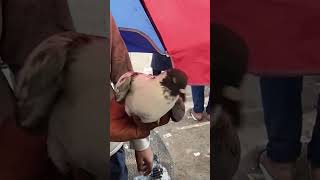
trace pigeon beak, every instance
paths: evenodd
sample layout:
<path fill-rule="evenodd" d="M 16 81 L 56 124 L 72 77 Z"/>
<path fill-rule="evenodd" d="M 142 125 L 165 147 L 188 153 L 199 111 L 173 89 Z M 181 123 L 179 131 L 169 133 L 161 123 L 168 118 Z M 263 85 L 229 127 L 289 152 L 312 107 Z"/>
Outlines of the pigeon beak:
<path fill-rule="evenodd" d="M 186 94 L 186 90 L 184 89 L 180 89 L 179 91 L 181 92 L 179 93 Z"/>

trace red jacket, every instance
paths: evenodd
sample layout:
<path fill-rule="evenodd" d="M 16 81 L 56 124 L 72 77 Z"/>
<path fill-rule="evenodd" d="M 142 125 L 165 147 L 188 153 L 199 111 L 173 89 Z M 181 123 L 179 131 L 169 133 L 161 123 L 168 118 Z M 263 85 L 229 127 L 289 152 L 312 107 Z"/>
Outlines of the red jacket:
<path fill-rule="evenodd" d="M 248 45 L 250 50 L 249 69 L 250 72 L 260 74 L 286 75 L 291 74 L 311 74 L 320 72 L 320 57 L 319 53 L 320 35 L 320 1 L 314 0 L 241 0 L 215 0 L 212 9 L 212 20 L 216 23 L 224 24 L 238 33 L 244 38 Z"/>

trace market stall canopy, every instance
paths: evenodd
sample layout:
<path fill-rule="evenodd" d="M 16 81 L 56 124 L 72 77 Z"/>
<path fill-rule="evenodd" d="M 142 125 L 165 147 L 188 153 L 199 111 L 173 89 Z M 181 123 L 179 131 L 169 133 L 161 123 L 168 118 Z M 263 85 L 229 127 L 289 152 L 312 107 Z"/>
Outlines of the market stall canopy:
<path fill-rule="evenodd" d="M 190 0 L 111 0 L 111 12 L 120 30 L 122 36 L 128 48 L 129 52 L 140 52 L 153 53 L 168 54 L 171 58 L 174 67 L 182 70 L 186 72 L 189 78 L 189 84 L 196 85 L 207 85 L 210 81 L 210 0 L 197 0 L 199 1 Z"/>

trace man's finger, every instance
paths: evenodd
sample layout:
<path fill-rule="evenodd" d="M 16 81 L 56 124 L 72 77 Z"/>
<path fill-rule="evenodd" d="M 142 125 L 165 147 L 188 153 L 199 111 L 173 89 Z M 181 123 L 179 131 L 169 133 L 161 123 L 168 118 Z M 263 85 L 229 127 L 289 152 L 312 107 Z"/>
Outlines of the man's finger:
<path fill-rule="evenodd" d="M 144 172 L 146 173 L 144 175 L 146 176 L 150 174 L 151 173 L 153 164 L 149 162 L 147 162 L 146 165 L 146 170 Z"/>
<path fill-rule="evenodd" d="M 140 170 L 140 171 L 145 172 L 147 171 L 147 166 L 144 164 Z"/>
<path fill-rule="evenodd" d="M 142 160 L 138 160 L 140 161 L 137 161 L 137 168 L 139 172 L 143 172 L 144 174 L 145 170 L 145 167 L 143 166 L 145 166 L 143 161 Z"/>

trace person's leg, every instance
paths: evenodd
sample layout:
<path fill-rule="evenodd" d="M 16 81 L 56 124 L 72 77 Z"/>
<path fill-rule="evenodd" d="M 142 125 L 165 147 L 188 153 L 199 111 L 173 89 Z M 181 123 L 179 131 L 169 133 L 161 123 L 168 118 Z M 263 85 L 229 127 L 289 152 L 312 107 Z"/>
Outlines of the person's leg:
<path fill-rule="evenodd" d="M 268 137 L 268 142 L 266 150 L 265 159 L 264 164 L 270 168 L 270 173 L 277 177 L 286 177 L 283 179 L 292 179 L 291 171 L 293 169 L 290 167 L 296 160 L 300 154 L 301 150 L 301 145 L 300 140 L 302 128 L 302 104 L 301 99 L 302 91 L 303 77 L 261 77 L 260 83 L 264 116 Z"/>
<path fill-rule="evenodd" d="M 153 75 L 156 76 L 160 74 L 161 74 L 161 70 L 159 70 L 153 69 Z"/>
<path fill-rule="evenodd" d="M 121 148 L 118 152 L 110 157 L 110 176 L 111 180 L 128 180 L 128 171 L 125 162 L 125 153 L 123 148 Z"/>
<path fill-rule="evenodd" d="M 197 120 L 201 120 L 203 115 L 204 109 L 204 86 L 191 86 L 192 95 L 193 103 L 194 106 L 191 112 L 193 119 Z"/>
<path fill-rule="evenodd" d="M 151 66 L 153 70 L 153 75 L 158 75 L 162 72 L 161 71 L 169 70 L 167 69 L 172 69 L 172 63 L 170 58 L 164 55 L 158 54 L 159 53 L 154 53 L 152 57 L 151 64 Z"/>
<path fill-rule="evenodd" d="M 311 143 L 310 141 L 309 146 L 308 151 L 309 149 L 308 155 L 311 162 L 311 165 L 313 169 L 312 175 L 314 180 L 320 180 L 320 96 L 319 94 L 318 101 L 318 109 L 315 126 L 314 126 L 312 138 Z"/>
<path fill-rule="evenodd" d="M 212 111 L 213 107 L 211 103 L 212 95 L 211 90 L 209 93 L 209 98 L 208 103 L 206 109 L 206 113 L 210 115 L 211 111 Z"/>
<path fill-rule="evenodd" d="M 193 106 L 193 111 L 196 113 L 203 113 L 204 109 L 204 86 L 191 86 L 192 96 L 193 102 L 194 108 Z"/>

